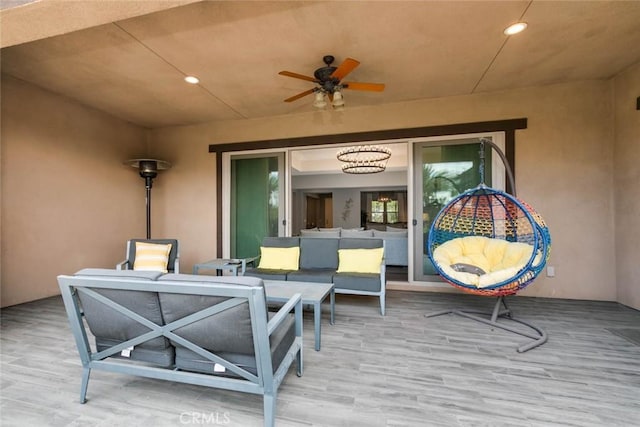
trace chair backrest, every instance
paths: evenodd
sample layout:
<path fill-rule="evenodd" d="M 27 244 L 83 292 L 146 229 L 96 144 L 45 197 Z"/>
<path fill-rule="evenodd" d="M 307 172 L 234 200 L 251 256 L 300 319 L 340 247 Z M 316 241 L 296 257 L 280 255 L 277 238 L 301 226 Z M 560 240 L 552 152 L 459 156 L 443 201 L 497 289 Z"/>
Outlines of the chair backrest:
<path fill-rule="evenodd" d="M 300 239 L 297 237 L 272 237 L 266 236 L 262 242 L 262 246 L 267 247 L 278 247 L 285 248 L 299 246 L 300 244 Z"/>
<path fill-rule="evenodd" d="M 130 239 L 127 244 L 127 251 L 126 258 L 129 264 L 129 268 L 132 269 L 135 261 L 136 249 L 136 242 L 139 242 L 155 244 L 170 244 L 172 245 L 168 260 L 167 269 L 169 273 L 177 273 L 176 268 L 176 261 L 179 257 L 179 243 L 177 239 Z"/>

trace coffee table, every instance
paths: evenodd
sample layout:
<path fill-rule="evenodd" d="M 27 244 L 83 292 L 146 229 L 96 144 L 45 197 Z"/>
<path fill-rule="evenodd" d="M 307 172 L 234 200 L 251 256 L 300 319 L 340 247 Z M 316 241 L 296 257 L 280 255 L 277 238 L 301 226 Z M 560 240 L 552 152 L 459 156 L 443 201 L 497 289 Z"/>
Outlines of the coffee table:
<path fill-rule="evenodd" d="M 267 302 L 287 302 L 295 293 L 300 293 L 302 298 L 302 304 L 313 304 L 314 318 L 315 340 L 315 350 L 319 352 L 321 345 L 321 304 L 329 295 L 330 299 L 330 324 L 334 325 L 335 319 L 335 291 L 333 283 L 320 283 L 289 281 L 265 280 L 264 281 Z"/>

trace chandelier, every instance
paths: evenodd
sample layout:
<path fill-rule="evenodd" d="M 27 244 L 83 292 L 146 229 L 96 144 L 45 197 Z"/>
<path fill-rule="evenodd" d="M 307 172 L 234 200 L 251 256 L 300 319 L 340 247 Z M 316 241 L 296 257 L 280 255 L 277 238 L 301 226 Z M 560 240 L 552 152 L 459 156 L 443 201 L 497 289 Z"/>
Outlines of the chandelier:
<path fill-rule="evenodd" d="M 379 193 L 377 200 L 379 202 L 385 203 L 387 202 L 394 201 L 392 197 L 389 193 Z"/>
<path fill-rule="evenodd" d="M 370 145 L 362 145 L 360 146 L 348 147 L 337 152 L 337 159 L 343 162 L 342 168 L 342 172 L 352 174 L 367 174 L 383 172 L 386 168 L 386 164 L 391 155 L 391 149 L 382 146 Z"/>

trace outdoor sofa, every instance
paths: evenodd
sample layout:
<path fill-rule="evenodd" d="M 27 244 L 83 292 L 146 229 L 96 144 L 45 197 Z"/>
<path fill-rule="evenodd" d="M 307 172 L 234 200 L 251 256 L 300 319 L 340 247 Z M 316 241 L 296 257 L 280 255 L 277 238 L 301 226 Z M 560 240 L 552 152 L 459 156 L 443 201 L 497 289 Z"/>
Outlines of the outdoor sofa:
<path fill-rule="evenodd" d="M 296 294 L 275 313 L 268 313 L 262 280 L 250 277 L 217 277 L 130 270 L 84 269 L 71 276 L 59 276 L 58 281 L 82 364 L 81 403 L 85 403 L 90 371 L 100 370 L 263 395 L 264 426 L 273 426 L 275 421 L 277 391 L 291 365 L 296 361 L 298 377 L 302 375 L 302 307 L 300 295 Z M 96 338 L 93 344 L 89 339 L 90 335 Z"/>
<path fill-rule="evenodd" d="M 385 248 L 383 239 L 367 238 L 283 237 L 265 237 L 262 242 L 259 262 L 256 267 L 247 269 L 244 275 L 270 280 L 310 282 L 317 283 L 334 283 L 335 293 L 379 296 L 381 315 L 385 314 L 386 281 L 385 276 L 386 269 L 384 260 Z"/>

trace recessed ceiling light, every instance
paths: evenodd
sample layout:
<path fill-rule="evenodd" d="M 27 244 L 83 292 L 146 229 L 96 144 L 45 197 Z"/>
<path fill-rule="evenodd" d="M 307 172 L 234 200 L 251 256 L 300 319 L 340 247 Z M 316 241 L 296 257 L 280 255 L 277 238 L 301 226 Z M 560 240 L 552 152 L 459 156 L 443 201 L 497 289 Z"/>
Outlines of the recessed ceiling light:
<path fill-rule="evenodd" d="M 504 30 L 504 34 L 509 36 L 510 35 L 514 35 L 519 33 L 523 31 L 528 27 L 527 23 L 523 22 L 518 22 L 511 25 Z"/>
<path fill-rule="evenodd" d="M 199 79 L 197 77 L 193 76 L 187 76 L 183 79 L 187 82 L 191 84 L 197 84 L 199 83 Z"/>

